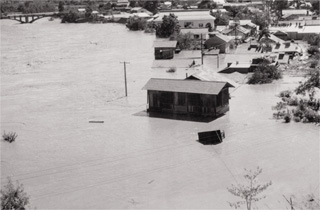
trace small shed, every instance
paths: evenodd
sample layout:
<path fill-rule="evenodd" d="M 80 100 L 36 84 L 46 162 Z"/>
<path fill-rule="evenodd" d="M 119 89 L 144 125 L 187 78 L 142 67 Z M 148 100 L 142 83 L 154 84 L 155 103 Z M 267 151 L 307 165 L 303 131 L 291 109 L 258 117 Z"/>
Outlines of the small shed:
<path fill-rule="evenodd" d="M 155 57 L 155 59 L 172 59 L 174 56 L 175 50 L 177 45 L 177 41 L 172 41 L 166 40 L 168 41 L 155 41 L 153 45 L 154 49 Z"/>
<path fill-rule="evenodd" d="M 209 116 L 216 117 L 228 111 L 229 109 L 229 92 L 228 88 L 233 86 L 227 82 L 209 81 L 188 80 L 168 79 L 159 79 L 151 78 L 142 89 L 147 90 L 148 102 L 149 107 L 147 111 L 150 112 L 163 112 L 183 114 L 189 114 L 201 116 Z"/>
<path fill-rule="evenodd" d="M 219 49 L 221 53 L 228 53 L 230 49 L 230 43 L 232 40 L 232 38 L 228 36 L 218 33 L 212 33 L 208 35 L 210 37 L 204 44 L 206 49 L 215 48 L 215 49 Z"/>

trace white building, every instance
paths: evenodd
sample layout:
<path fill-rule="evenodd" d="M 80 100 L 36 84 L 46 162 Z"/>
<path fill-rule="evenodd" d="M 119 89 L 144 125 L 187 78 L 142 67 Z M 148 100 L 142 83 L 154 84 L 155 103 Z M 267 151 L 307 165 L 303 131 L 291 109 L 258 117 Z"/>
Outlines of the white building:
<path fill-rule="evenodd" d="M 215 18 L 214 17 L 210 15 L 209 10 L 185 11 L 181 10 L 183 11 L 173 11 L 160 13 L 155 16 L 154 21 L 154 22 L 158 23 L 162 22 L 162 18 L 166 15 L 168 16 L 171 12 L 172 13 L 177 16 L 181 29 L 186 28 L 206 28 L 206 24 L 210 23 L 213 29 L 214 27 L 214 22 Z"/>

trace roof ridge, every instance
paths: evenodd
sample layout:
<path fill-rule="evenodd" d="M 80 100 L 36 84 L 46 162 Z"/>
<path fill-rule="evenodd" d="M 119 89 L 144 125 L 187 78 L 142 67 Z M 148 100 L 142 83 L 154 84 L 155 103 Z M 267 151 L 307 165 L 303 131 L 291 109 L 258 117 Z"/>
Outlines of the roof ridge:
<path fill-rule="evenodd" d="M 196 82 L 212 82 L 225 83 L 229 83 L 225 81 L 226 82 L 222 81 L 207 81 L 193 80 L 180 79 L 176 79 L 162 78 L 151 78 L 149 79 L 162 80 L 168 80 L 181 81 Z M 192 76 L 191 74 L 190 76 Z"/>

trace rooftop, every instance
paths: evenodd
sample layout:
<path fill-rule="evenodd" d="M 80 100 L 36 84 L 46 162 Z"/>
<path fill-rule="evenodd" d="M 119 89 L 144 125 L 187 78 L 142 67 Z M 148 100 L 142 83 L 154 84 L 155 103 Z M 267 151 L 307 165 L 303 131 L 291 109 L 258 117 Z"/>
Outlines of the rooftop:
<path fill-rule="evenodd" d="M 209 32 L 208 33 L 208 28 L 183 28 L 179 31 L 182 31 L 180 32 L 184 34 L 186 33 L 201 34 L 208 34 Z"/>
<path fill-rule="evenodd" d="M 175 14 L 178 18 L 176 19 L 181 20 L 215 20 L 215 18 L 214 17 L 210 15 L 209 10 L 199 11 L 186 11 L 182 10 L 183 11 L 160 12 L 162 13 L 160 13 L 155 15 L 154 18 L 155 18 L 154 21 L 162 21 L 162 19 L 165 15 L 167 16 L 171 13 Z"/>
<path fill-rule="evenodd" d="M 290 14 L 295 15 L 307 15 L 307 14 L 309 10 L 305 9 L 284 9 L 283 8 L 282 13 L 284 16 L 287 15 L 292 15 Z"/>
<path fill-rule="evenodd" d="M 189 80 L 167 79 L 159 79 L 151 78 L 146 84 L 143 88 L 145 90 L 149 90 L 162 91 L 171 92 L 190 93 L 203 94 L 218 95 L 223 88 L 227 86 L 228 87 L 233 87 L 232 85 L 226 82 L 214 81 L 207 81 Z"/>
<path fill-rule="evenodd" d="M 193 74 L 188 77 L 188 79 L 193 78 L 195 78 L 202 81 L 211 81 L 222 82 L 226 82 L 230 84 L 235 87 L 239 86 L 238 85 L 237 83 L 232 80 L 229 79 L 216 72 L 212 71 L 200 71 L 198 72 Z"/>
<path fill-rule="evenodd" d="M 229 36 L 223 35 L 225 34 L 217 33 L 208 33 L 210 34 L 210 38 L 217 38 L 225 42 L 230 42 L 233 38 Z"/>
<path fill-rule="evenodd" d="M 178 41 L 171 41 L 167 40 L 169 41 L 154 41 L 153 47 L 156 48 L 176 48 L 177 42 Z"/>
<path fill-rule="evenodd" d="M 301 48 L 296 44 L 294 43 L 289 43 L 291 42 L 283 44 L 273 46 L 272 51 L 273 53 L 288 52 L 302 52 Z"/>

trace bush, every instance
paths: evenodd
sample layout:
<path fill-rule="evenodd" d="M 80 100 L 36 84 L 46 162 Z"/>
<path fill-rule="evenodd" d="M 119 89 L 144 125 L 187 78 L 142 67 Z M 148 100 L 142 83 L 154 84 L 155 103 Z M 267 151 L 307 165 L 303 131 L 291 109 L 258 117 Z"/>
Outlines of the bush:
<path fill-rule="evenodd" d="M 289 106 L 296 106 L 300 103 L 299 102 L 297 97 L 292 97 L 287 99 L 289 100 L 287 102 Z"/>
<path fill-rule="evenodd" d="M 286 104 L 282 102 L 278 102 L 276 106 L 272 107 L 274 110 L 281 110 L 285 108 L 286 108 Z"/>
<path fill-rule="evenodd" d="M 298 117 L 293 117 L 293 120 L 296 122 L 300 122 L 302 120 Z"/>
<path fill-rule="evenodd" d="M 6 209 L 11 210 L 16 209 L 21 210 L 26 209 L 26 207 L 29 203 L 29 197 L 24 191 L 23 185 L 22 185 L 17 182 L 17 186 L 14 186 L 10 178 L 8 178 L 8 182 L 7 183 L 1 190 L 1 209 Z"/>
<path fill-rule="evenodd" d="M 308 44 L 316 46 L 320 46 L 320 35 L 312 34 L 314 35 L 308 35 L 303 38 L 304 41 L 307 41 Z"/>
<path fill-rule="evenodd" d="M 318 53 L 319 53 L 319 49 L 318 46 L 316 46 L 312 45 L 314 46 L 309 46 L 307 50 L 308 53 L 312 55 L 314 55 Z"/>
<path fill-rule="evenodd" d="M 274 80 L 276 80 L 282 78 L 282 75 L 280 71 L 276 66 L 268 65 L 264 63 L 260 65 L 259 65 L 251 77 L 249 78 L 248 83 L 249 84 L 261 84 L 270 83 Z"/>
<path fill-rule="evenodd" d="M 167 72 L 172 73 L 176 72 L 176 67 L 170 67 L 167 71 Z"/>
<path fill-rule="evenodd" d="M 310 109 L 308 109 L 304 112 L 304 116 L 308 121 L 309 122 L 320 122 L 316 120 L 320 119 L 319 118 L 319 114 L 315 111 Z"/>
<path fill-rule="evenodd" d="M 134 17 L 129 17 L 129 19 L 127 21 L 126 26 L 128 29 L 133 31 L 144 30 L 146 26 L 146 20 L 140 18 L 136 16 L 132 16 Z"/>
<path fill-rule="evenodd" d="M 284 117 L 285 122 L 288 123 L 291 121 L 291 117 L 290 114 L 287 113 Z"/>
<path fill-rule="evenodd" d="M 312 60 L 310 64 L 310 68 L 316 68 L 316 67 L 319 63 L 319 61 L 317 60 Z"/>
<path fill-rule="evenodd" d="M 75 12 L 69 11 L 69 13 L 67 13 L 63 14 L 63 16 L 61 22 L 62 23 L 77 23 L 77 21 L 80 17 L 80 15 L 79 14 Z"/>
<path fill-rule="evenodd" d="M 12 132 L 6 133 L 4 130 L 4 134 L 2 136 L 4 141 L 6 141 L 10 143 L 14 141 L 16 140 L 14 139 L 16 139 L 18 135 L 14 132 Z"/>
<path fill-rule="evenodd" d="M 292 94 L 292 91 L 288 90 L 284 90 L 286 91 L 281 91 L 279 94 L 280 97 L 283 97 L 290 98 Z"/>

